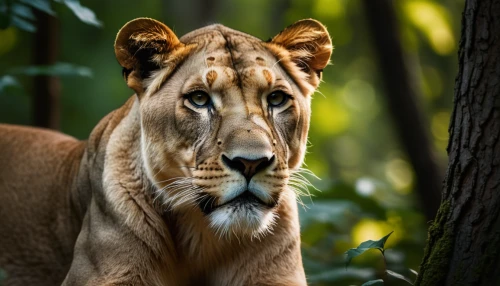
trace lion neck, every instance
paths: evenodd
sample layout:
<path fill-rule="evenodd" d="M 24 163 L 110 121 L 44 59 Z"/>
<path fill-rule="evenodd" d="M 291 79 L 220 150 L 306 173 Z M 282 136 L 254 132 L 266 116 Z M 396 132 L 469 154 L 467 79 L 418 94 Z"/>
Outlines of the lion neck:
<path fill-rule="evenodd" d="M 195 273 L 204 277 L 211 277 L 219 282 L 223 275 L 225 280 L 233 278 L 227 277 L 228 273 L 239 273 L 246 272 L 251 265 L 250 261 L 260 261 L 264 265 L 269 258 L 281 256 L 284 247 L 289 245 L 300 246 L 299 228 L 295 198 L 295 194 L 291 190 L 280 202 L 278 213 L 279 217 L 273 231 L 259 238 L 230 236 L 220 237 L 211 229 L 207 227 L 208 222 L 201 212 L 195 212 L 169 213 L 163 214 L 168 226 L 178 251 L 180 265 L 185 269 L 191 269 L 191 276 Z M 229 281 L 227 285 L 235 284 Z M 234 272 L 229 269 L 236 269 Z M 263 265 L 259 267 L 267 267 Z"/>

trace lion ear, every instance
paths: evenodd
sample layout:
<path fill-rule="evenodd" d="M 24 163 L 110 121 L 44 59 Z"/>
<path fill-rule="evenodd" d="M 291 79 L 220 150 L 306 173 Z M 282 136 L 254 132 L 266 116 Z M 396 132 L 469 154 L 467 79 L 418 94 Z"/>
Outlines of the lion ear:
<path fill-rule="evenodd" d="M 313 19 L 304 19 L 292 24 L 277 35 L 271 39 L 271 43 L 281 46 L 287 50 L 290 58 L 301 70 L 309 74 L 313 77 L 317 77 L 317 79 L 310 78 L 311 83 L 316 87 L 319 82 L 322 70 L 329 64 L 331 54 L 333 49 L 331 39 L 325 26 L 318 21 Z"/>
<path fill-rule="evenodd" d="M 116 57 L 119 63 L 123 68 L 123 73 L 129 87 L 133 89 L 139 94 L 143 92 L 142 80 L 148 77 L 151 72 L 164 67 L 166 64 L 170 54 L 174 51 L 184 46 L 177 37 L 165 24 L 150 18 L 138 18 L 127 23 L 121 28 L 117 35 L 114 46 Z"/>

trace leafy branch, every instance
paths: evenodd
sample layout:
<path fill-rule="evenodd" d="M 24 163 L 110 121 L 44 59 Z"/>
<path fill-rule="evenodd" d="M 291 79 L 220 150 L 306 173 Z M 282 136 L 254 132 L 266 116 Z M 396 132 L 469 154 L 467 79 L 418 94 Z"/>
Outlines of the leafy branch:
<path fill-rule="evenodd" d="M 0 29 L 5 29 L 11 26 L 13 26 L 25 31 L 31 32 L 35 32 L 37 28 L 34 22 L 36 21 L 34 10 L 38 10 L 43 12 L 52 16 L 56 16 L 56 12 L 52 8 L 52 0 L 7 0 L 0 3 Z M 77 18 L 84 23 L 98 27 L 102 27 L 102 22 L 98 20 L 93 11 L 88 8 L 81 5 L 79 0 L 55 0 L 53 1 L 63 5 L 70 9 Z"/>
<path fill-rule="evenodd" d="M 9 27 L 14 27 L 29 32 L 37 32 L 35 10 L 53 16 L 57 16 L 56 12 L 52 9 L 53 2 L 63 5 L 70 9 L 76 17 L 84 23 L 98 27 L 102 27 L 102 23 L 97 18 L 94 12 L 88 8 L 81 5 L 79 0 L 5 0 L 0 3 L 0 29 L 5 29 Z M 44 75 L 51 76 L 76 76 L 91 77 L 93 72 L 87 67 L 77 66 L 67 63 L 58 62 L 52 65 L 34 65 L 26 67 L 17 67 L 6 72 L 8 73 L 0 77 L 0 94 L 10 87 L 20 87 L 19 81 L 12 75 L 21 74 L 32 76 Z"/>
<path fill-rule="evenodd" d="M 378 285 L 383 285 L 389 281 L 387 275 L 405 281 L 411 285 L 413 285 L 412 280 L 396 272 L 387 269 L 387 264 L 385 256 L 385 244 L 390 235 L 394 232 L 393 231 L 388 234 L 380 239 L 376 241 L 370 240 L 362 242 L 358 247 L 352 248 L 345 252 L 346 258 L 345 256 L 346 268 L 349 265 L 352 259 L 364 253 L 368 250 L 372 249 L 376 249 L 380 251 L 382 255 L 384 263 L 384 272 L 385 276 L 384 279 L 377 279 L 366 282 L 361 286 Z M 418 273 L 411 270 L 416 274 Z"/>

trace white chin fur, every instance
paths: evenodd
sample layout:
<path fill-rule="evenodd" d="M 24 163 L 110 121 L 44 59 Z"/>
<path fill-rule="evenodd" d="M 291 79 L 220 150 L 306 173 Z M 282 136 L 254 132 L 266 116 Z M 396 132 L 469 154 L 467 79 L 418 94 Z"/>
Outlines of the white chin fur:
<path fill-rule="evenodd" d="M 210 222 L 210 226 L 220 238 L 225 237 L 230 238 L 234 236 L 238 239 L 242 237 L 258 238 L 272 232 L 277 215 L 271 210 L 263 207 L 251 205 L 239 206 L 225 205 L 213 211 L 208 217 Z"/>

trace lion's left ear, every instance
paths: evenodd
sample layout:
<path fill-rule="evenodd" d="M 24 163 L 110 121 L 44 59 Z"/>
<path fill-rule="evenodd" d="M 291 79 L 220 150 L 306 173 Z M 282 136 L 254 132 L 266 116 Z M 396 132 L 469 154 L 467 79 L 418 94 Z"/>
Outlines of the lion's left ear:
<path fill-rule="evenodd" d="M 333 49 L 330 37 L 325 26 L 318 21 L 313 19 L 305 19 L 297 22 L 286 28 L 272 39 L 270 43 L 283 47 L 287 50 L 290 58 L 300 69 L 310 75 L 309 81 L 315 88 L 319 83 L 322 70 L 327 66 L 330 61 L 330 57 Z"/>
<path fill-rule="evenodd" d="M 116 57 L 119 63 L 123 68 L 123 73 L 129 87 L 136 91 L 137 95 L 144 92 L 143 80 L 147 78 L 154 71 L 165 67 L 176 53 L 174 53 L 184 47 L 177 37 L 165 24 L 150 18 L 138 18 L 127 23 L 121 28 L 117 35 L 114 46 Z"/>

